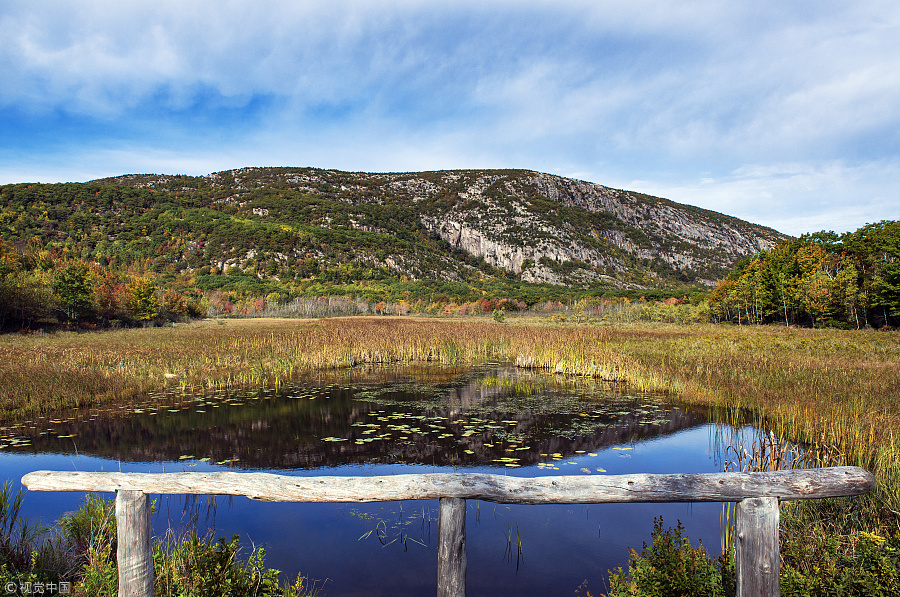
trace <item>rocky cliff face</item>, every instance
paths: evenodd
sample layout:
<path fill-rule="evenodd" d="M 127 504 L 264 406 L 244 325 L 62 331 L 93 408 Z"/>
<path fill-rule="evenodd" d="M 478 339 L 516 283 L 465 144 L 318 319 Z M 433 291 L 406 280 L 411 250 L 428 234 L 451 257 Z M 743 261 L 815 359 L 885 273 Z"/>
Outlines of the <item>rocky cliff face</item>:
<path fill-rule="evenodd" d="M 674 270 L 690 270 L 701 272 L 729 269 L 739 259 L 771 248 L 786 236 L 773 230 L 714 212 L 661 199 L 609 188 L 601 185 L 544 174 L 535 173 L 531 181 L 541 194 L 562 204 L 576 206 L 592 212 L 607 212 L 612 214 L 629 228 L 642 232 L 647 240 L 641 243 L 640 235 L 629 235 L 626 231 L 611 229 L 598 230 L 599 234 L 623 251 L 643 260 L 660 260 Z"/>
<path fill-rule="evenodd" d="M 421 223 L 452 246 L 520 276 L 525 281 L 577 284 L 589 284 L 600 280 L 620 286 L 641 286 L 662 274 L 679 275 L 686 280 L 709 284 L 730 269 L 737 260 L 773 246 L 786 237 L 773 230 L 707 210 L 596 184 L 532 171 L 463 171 L 393 174 L 352 174 L 310 170 L 280 175 L 281 181 L 310 193 L 348 194 L 347 201 L 380 202 L 391 196 L 422 205 Z M 235 181 L 243 180 L 241 174 L 235 173 Z"/>
<path fill-rule="evenodd" d="M 253 192 L 262 189 L 286 189 L 359 207 L 360 217 L 351 214 L 348 225 L 356 230 L 375 233 L 391 231 L 370 223 L 362 208 L 387 210 L 401 205 L 413 219 L 401 225 L 421 228 L 465 253 L 527 281 L 585 286 L 600 282 L 619 287 L 655 286 L 661 279 L 710 284 L 730 270 L 739 259 L 772 247 L 786 237 L 776 231 L 725 215 L 655 197 L 533 171 L 452 171 L 374 174 L 311 169 L 269 168 L 249 168 L 212 174 L 196 181 L 219 191 L 218 202 L 241 206 L 252 217 L 269 218 L 269 210 L 253 204 Z M 417 266 L 414 254 L 356 257 L 409 276 L 456 278 L 454 271 L 431 272 Z M 113 179 L 118 184 L 143 187 L 174 183 L 166 177 L 136 176 Z M 335 226 L 327 215 L 317 225 Z"/>

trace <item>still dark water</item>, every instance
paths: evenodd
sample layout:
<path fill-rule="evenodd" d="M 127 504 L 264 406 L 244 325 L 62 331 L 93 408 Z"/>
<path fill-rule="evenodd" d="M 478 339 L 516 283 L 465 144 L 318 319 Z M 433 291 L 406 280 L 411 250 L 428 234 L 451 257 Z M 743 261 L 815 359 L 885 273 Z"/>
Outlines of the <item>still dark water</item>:
<path fill-rule="evenodd" d="M 320 375 L 277 389 L 194 396 L 173 392 L 124 409 L 84 412 L 0 431 L 0 477 L 17 487 L 21 476 L 36 469 L 144 472 L 249 470 L 301 476 L 322 475 L 360 476 L 442 472 L 477 472 L 518 476 L 586 475 L 722 471 L 716 428 L 705 419 L 668 404 L 660 397 L 631 395 L 598 382 L 562 378 L 496 364 L 473 369 L 420 368 L 361 368 Z M 163 496 L 153 522 L 155 535 L 190 525 L 218 536 L 242 535 L 242 543 L 266 547 L 266 563 L 293 579 L 299 573 L 323 587 L 327 596 L 435 594 L 437 561 L 437 500 L 362 504 L 304 504 L 255 502 L 246 498 Z M 469 500 L 467 518 L 468 595 L 574 595 L 583 582 L 596 595 L 606 591 L 608 570 L 627 565 L 629 546 L 640 550 L 659 515 L 671 527 L 680 519 L 694 545 L 701 539 L 711 555 L 720 554 L 720 504 L 603 504 L 588 506 L 507 506 Z M 22 513 L 50 522 L 81 504 L 83 493 L 28 492 Z"/>

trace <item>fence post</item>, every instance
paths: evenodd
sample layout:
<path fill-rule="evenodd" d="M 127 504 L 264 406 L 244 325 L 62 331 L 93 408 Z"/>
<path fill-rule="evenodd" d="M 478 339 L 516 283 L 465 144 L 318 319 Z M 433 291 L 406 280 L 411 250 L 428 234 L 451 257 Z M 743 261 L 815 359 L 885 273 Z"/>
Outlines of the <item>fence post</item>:
<path fill-rule="evenodd" d="M 115 511 L 117 530 L 118 597 L 153 597 L 153 580 L 154 576 L 151 537 L 151 510 L 148 495 L 140 491 L 117 490 Z"/>
<path fill-rule="evenodd" d="M 465 597 L 466 589 L 466 571 L 467 563 L 465 542 L 466 538 L 465 518 L 466 514 L 466 500 L 459 498 L 440 498 L 439 515 L 438 580 L 437 597 Z"/>
<path fill-rule="evenodd" d="M 746 498 L 737 504 L 735 554 L 737 589 L 737 597 L 780 597 L 779 505 L 778 499 L 774 497 L 763 497 L 759 498 Z"/>

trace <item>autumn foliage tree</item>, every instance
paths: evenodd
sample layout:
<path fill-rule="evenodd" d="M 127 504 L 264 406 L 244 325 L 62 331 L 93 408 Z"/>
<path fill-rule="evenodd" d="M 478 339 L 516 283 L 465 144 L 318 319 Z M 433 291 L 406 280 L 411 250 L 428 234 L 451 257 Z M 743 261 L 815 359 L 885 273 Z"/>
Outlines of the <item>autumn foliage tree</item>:
<path fill-rule="evenodd" d="M 93 277 L 95 282 L 94 289 L 94 298 L 98 316 L 107 321 L 127 317 L 127 311 L 129 299 L 125 284 L 119 275 L 99 267 L 95 267 Z"/>
<path fill-rule="evenodd" d="M 897 324 L 900 317 L 900 222 L 884 221 L 877 224 L 870 224 L 854 232 L 838 235 L 832 232 L 819 232 L 781 243 L 769 251 L 764 251 L 743 262 L 712 291 L 709 301 L 710 310 L 715 320 L 742 323 L 765 323 L 780 321 L 790 324 L 860 328 L 866 325 L 878 327 Z"/>
<path fill-rule="evenodd" d="M 140 320 L 150 320 L 156 317 L 159 312 L 160 305 L 157 295 L 157 287 L 154 281 L 148 278 L 143 278 L 137 277 L 132 279 L 128 287 L 129 299 L 129 310 Z"/>

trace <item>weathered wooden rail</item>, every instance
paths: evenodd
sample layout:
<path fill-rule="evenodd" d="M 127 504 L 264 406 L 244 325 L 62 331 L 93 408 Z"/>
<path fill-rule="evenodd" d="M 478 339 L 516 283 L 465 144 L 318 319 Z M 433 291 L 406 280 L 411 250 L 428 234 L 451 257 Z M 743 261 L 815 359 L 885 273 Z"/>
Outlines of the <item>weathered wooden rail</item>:
<path fill-rule="evenodd" d="M 25 475 L 21 481 L 29 490 L 115 492 L 118 542 L 119 597 L 150 597 L 154 593 L 149 494 L 237 495 L 265 501 L 296 502 L 362 502 L 439 499 L 438 597 L 463 597 L 465 593 L 466 558 L 465 547 L 465 499 L 474 499 L 507 504 L 586 504 L 620 502 L 737 502 L 736 557 L 738 597 L 778 596 L 780 564 L 778 533 L 780 500 L 811 499 L 865 494 L 875 485 L 871 473 L 855 466 L 758 473 L 640 474 L 609 476 L 567 476 L 524 478 L 482 474 L 448 473 L 370 477 L 297 477 L 260 473 L 167 473 L 163 474 L 37 471 Z"/>

